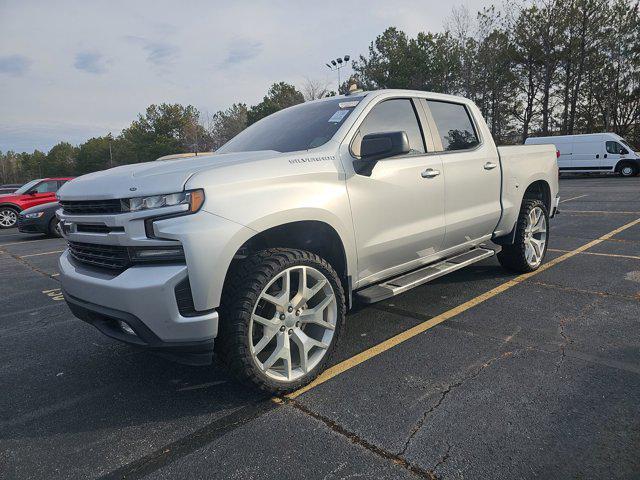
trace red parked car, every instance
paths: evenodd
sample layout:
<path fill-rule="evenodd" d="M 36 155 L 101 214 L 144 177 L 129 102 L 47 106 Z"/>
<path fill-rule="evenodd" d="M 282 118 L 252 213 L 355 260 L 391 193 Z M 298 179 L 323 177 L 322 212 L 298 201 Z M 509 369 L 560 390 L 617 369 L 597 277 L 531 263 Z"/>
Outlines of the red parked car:
<path fill-rule="evenodd" d="M 50 178 L 33 180 L 24 185 L 13 193 L 4 195 L 0 195 L 0 228 L 11 228 L 15 226 L 17 222 L 19 212 L 28 208 L 42 204 L 52 202 L 56 200 L 55 195 L 58 189 L 65 183 L 74 177 L 67 177 L 63 178 Z"/>

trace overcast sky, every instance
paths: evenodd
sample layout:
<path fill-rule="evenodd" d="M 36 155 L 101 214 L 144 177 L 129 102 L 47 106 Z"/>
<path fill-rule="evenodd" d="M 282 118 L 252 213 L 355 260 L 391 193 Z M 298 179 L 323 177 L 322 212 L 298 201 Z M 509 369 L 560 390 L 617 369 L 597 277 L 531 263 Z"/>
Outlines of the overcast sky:
<path fill-rule="evenodd" d="M 414 36 L 419 31 L 440 31 L 453 5 L 466 5 L 473 13 L 489 2 L 480 0 L 463 0 L 453 3 L 427 0 L 307 1 L 222 2 L 214 1 L 58 1 L 0 0 L 0 150 L 32 151 L 37 148 L 46 151 L 61 139 L 77 144 L 93 136 L 119 132 L 150 104 L 168 102 L 194 105 L 203 112 L 214 112 L 239 101 L 254 104 L 262 98 L 271 84 L 277 81 L 286 81 L 300 87 L 305 77 L 335 82 L 336 76 L 325 67 L 326 60 L 347 54 L 355 57 L 367 51 L 369 43 L 388 26 L 395 26 Z"/>

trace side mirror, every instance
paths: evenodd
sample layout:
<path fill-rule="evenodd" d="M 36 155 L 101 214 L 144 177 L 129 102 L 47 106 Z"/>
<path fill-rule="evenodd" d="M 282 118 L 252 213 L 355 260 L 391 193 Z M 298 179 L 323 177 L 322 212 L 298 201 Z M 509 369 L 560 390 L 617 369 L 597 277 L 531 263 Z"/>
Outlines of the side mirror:
<path fill-rule="evenodd" d="M 389 132 L 369 134 L 362 139 L 360 150 L 361 158 L 353 162 L 356 173 L 363 175 L 370 175 L 377 161 L 386 158 L 409 153 L 410 149 L 408 137 L 406 131 L 398 131 L 394 132 Z"/>

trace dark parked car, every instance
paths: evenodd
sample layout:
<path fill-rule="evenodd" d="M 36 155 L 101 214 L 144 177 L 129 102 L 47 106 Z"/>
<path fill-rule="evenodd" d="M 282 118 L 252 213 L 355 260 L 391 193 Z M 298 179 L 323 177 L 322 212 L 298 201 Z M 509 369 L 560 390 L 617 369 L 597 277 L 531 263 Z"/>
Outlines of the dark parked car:
<path fill-rule="evenodd" d="M 0 185 L 0 195 L 13 193 L 14 192 L 19 189 L 22 185 L 23 184 L 4 184 Z"/>
<path fill-rule="evenodd" d="M 23 233 L 40 234 L 44 234 L 57 237 L 61 236 L 58 227 L 58 220 L 54 213 L 61 207 L 56 201 L 29 208 L 19 213 L 17 223 L 18 230 Z"/>

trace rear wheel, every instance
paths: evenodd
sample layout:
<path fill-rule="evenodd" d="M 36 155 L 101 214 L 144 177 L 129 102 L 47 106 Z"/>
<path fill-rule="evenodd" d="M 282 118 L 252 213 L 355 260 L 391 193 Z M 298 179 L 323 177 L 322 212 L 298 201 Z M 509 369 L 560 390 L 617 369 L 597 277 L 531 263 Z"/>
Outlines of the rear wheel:
<path fill-rule="evenodd" d="M 547 208 L 541 200 L 525 199 L 522 204 L 516 227 L 515 242 L 511 245 L 505 245 L 497 256 L 500 263 L 507 270 L 520 273 L 530 272 L 538 269 L 544 258 L 547 249 L 549 230 L 549 217 Z"/>
<path fill-rule="evenodd" d="M 638 169 L 634 164 L 627 162 L 625 162 L 620 164 L 621 165 L 618 167 L 618 171 L 622 177 L 630 177 L 638 175 Z"/>
<path fill-rule="evenodd" d="M 16 225 L 18 217 L 18 211 L 11 207 L 6 206 L 4 207 L 0 207 L 0 228 L 6 229 L 7 228 L 12 228 Z"/>
<path fill-rule="evenodd" d="M 225 289 L 221 308 L 220 333 L 216 348 L 221 359 L 236 377 L 263 390 L 278 393 L 294 390 L 308 383 L 323 370 L 333 351 L 345 317 L 345 299 L 340 280 L 330 264 L 316 255 L 306 251 L 291 249 L 268 249 L 252 255 L 234 268 L 229 284 Z"/>

